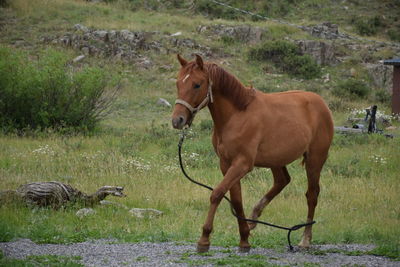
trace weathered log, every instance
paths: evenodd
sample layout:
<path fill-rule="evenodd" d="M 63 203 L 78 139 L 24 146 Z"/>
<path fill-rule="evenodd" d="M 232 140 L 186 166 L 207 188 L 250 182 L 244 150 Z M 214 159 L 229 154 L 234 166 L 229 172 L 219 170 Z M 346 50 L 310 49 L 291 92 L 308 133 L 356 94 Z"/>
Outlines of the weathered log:
<path fill-rule="evenodd" d="M 79 202 L 86 206 L 92 206 L 98 203 L 109 195 L 120 197 L 125 196 L 123 192 L 124 187 L 114 186 L 102 186 L 96 193 L 89 195 L 84 193 L 76 189 L 69 185 L 59 182 L 53 181 L 51 182 L 38 182 L 21 185 L 16 191 L 10 190 L 0 192 L 0 204 L 8 202 L 14 202 L 20 200 L 30 205 L 41 206 L 50 206 L 54 208 L 59 208 L 69 202 Z"/>

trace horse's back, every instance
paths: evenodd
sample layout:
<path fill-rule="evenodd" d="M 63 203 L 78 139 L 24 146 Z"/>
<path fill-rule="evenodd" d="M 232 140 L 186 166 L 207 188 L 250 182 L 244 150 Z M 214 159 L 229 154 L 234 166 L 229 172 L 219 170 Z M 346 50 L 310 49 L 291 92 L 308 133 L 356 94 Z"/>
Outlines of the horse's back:
<path fill-rule="evenodd" d="M 312 92 L 296 91 L 286 91 L 288 92 L 266 94 L 259 92 L 257 94 L 257 99 L 249 108 L 251 113 L 257 116 L 257 121 L 254 122 L 258 131 L 260 139 L 260 144 L 258 148 L 257 165 L 266 166 L 286 165 L 304 154 L 309 152 L 310 148 L 314 147 L 321 150 L 327 151 L 331 143 L 333 135 L 333 122 L 330 110 L 320 96 Z"/>
<path fill-rule="evenodd" d="M 333 121 L 331 113 L 328 107 L 322 97 L 312 92 L 302 91 L 287 91 L 277 93 L 263 94 L 264 104 L 271 114 L 275 114 L 277 113 L 281 116 L 285 116 L 287 119 L 292 118 L 298 122 L 311 125 L 316 130 L 321 127 L 325 128 L 326 131 L 333 132 Z"/>

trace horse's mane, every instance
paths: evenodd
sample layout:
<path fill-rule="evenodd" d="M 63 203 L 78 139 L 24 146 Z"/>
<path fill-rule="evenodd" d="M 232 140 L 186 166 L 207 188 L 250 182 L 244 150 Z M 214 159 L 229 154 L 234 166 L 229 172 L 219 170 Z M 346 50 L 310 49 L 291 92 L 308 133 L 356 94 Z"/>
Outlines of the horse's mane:
<path fill-rule="evenodd" d="M 232 102 L 234 106 L 240 110 L 245 110 L 250 103 L 253 99 L 255 95 L 255 90 L 251 87 L 247 88 L 234 76 L 217 65 L 212 63 L 206 63 L 204 66 L 206 69 L 213 84 L 213 87 L 218 89 L 223 96 L 227 98 Z"/>

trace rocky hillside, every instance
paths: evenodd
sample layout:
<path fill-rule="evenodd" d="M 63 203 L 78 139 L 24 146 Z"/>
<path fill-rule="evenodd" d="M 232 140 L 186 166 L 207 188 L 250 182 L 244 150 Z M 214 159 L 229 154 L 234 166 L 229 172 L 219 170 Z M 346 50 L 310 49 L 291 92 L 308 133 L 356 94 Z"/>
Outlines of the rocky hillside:
<path fill-rule="evenodd" d="M 400 45 L 397 38 L 398 30 L 398 13 L 393 10 L 400 6 L 399 1 L 363 1 L 364 5 L 359 0 L 329 1 L 298 1 L 294 0 L 278 1 L 252 1 L 246 5 L 239 1 L 225 1 L 226 5 L 219 1 L 204 0 L 196 1 L 74 1 L 60 0 L 53 3 L 36 0 L 29 5 L 20 0 L 4 4 L 0 14 L 1 44 L 32 51 L 46 47 L 66 48 L 78 57 L 76 62 L 87 57 L 93 59 L 110 60 L 116 64 L 132 64 L 155 75 L 160 72 L 173 76 L 174 70 L 171 55 L 181 53 L 187 56 L 197 53 L 207 58 L 223 64 L 247 82 L 253 83 L 258 88 L 265 91 L 277 91 L 295 88 L 309 90 L 319 91 L 334 88 L 339 81 L 351 78 L 361 80 L 372 90 L 379 90 L 380 100 L 384 101 L 389 98 L 381 96 L 390 93 L 391 87 L 392 68 L 382 64 L 382 60 L 400 56 Z M 267 42 L 275 42 L 280 40 L 295 44 L 302 55 L 309 55 L 321 69 L 320 76 L 305 84 L 302 78 L 288 75 L 269 61 L 253 62 L 248 55 L 251 50 L 261 47 Z M 367 33 L 359 30 L 361 14 L 365 20 L 368 29 L 372 27 L 368 19 L 375 18 L 374 26 L 376 31 Z M 337 12 L 335 17 L 331 12 Z"/>

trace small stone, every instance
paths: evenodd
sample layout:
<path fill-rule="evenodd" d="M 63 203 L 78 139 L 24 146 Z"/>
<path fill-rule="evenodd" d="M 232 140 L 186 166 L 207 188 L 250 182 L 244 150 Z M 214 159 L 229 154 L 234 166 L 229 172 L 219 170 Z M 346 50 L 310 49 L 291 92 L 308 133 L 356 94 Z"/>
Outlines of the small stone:
<path fill-rule="evenodd" d="M 162 105 L 164 106 L 171 107 L 171 105 L 167 100 L 163 98 L 159 98 L 157 102 L 158 105 Z"/>
<path fill-rule="evenodd" d="M 89 29 L 87 27 L 80 24 L 75 24 L 74 27 L 75 30 L 85 32 L 85 33 L 89 31 Z"/>
<path fill-rule="evenodd" d="M 350 76 L 352 77 L 356 77 L 357 75 L 357 71 L 353 68 L 351 68 L 350 71 Z"/>
<path fill-rule="evenodd" d="M 321 78 L 323 78 L 323 82 L 326 83 L 328 83 L 330 80 L 330 74 L 328 73 Z"/>
<path fill-rule="evenodd" d="M 148 209 L 134 208 L 128 211 L 134 216 L 138 218 L 150 218 L 150 219 L 161 216 L 163 213 L 164 212 L 154 209 Z"/>
<path fill-rule="evenodd" d="M 82 218 L 86 217 L 90 215 L 96 214 L 96 211 L 91 208 L 85 208 L 81 209 L 76 212 L 76 216 L 77 216 L 82 219 Z"/>
<path fill-rule="evenodd" d="M 393 126 L 388 126 L 390 127 L 386 127 L 385 130 L 392 131 L 397 129 L 397 127 Z"/>
<path fill-rule="evenodd" d="M 173 34 L 169 35 L 172 37 L 174 36 L 178 36 L 182 35 L 182 32 L 178 31 L 180 32 L 177 32 Z"/>
<path fill-rule="evenodd" d="M 94 31 L 93 34 L 97 37 L 103 40 L 107 41 L 108 39 L 108 32 L 103 30 L 96 30 L 98 31 Z"/>
<path fill-rule="evenodd" d="M 82 61 L 85 57 L 85 55 L 81 55 L 77 56 L 77 57 L 73 59 L 73 63 L 76 63 Z"/>
<path fill-rule="evenodd" d="M 83 47 L 81 50 L 84 55 L 89 55 L 90 51 L 89 47 Z"/>

